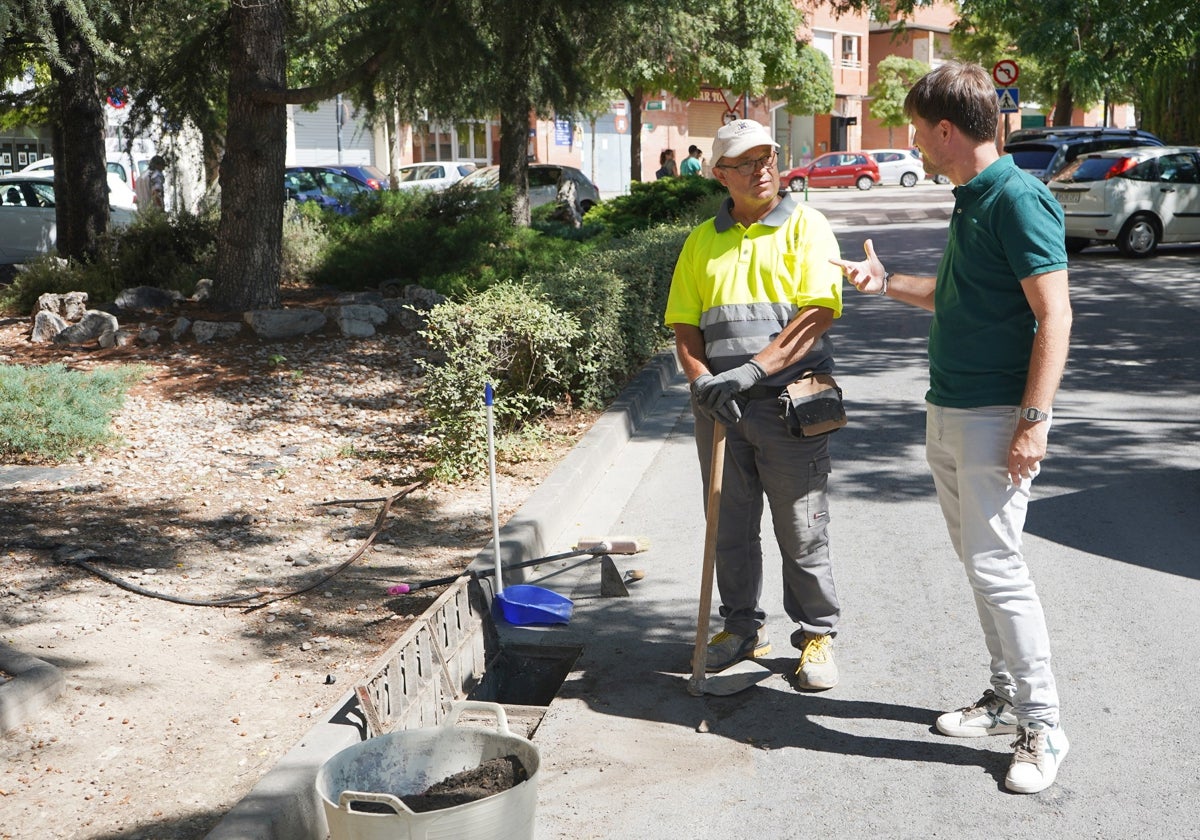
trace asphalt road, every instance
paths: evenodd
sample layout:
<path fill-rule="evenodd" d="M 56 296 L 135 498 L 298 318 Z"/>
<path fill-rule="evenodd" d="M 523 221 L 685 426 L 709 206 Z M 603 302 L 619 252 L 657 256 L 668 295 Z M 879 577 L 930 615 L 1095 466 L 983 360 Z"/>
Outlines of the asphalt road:
<path fill-rule="evenodd" d="M 578 644 L 583 651 L 534 738 L 543 753 L 536 838 L 908 838 L 1195 838 L 1200 824 L 1200 735 L 1189 729 L 1198 712 L 1193 665 L 1200 657 L 1195 605 L 1199 599 L 1200 405 L 1196 328 L 1200 311 L 1200 247 L 1181 245 L 1146 261 L 1127 261 L 1110 248 L 1086 251 L 1070 261 L 1075 319 L 1071 359 L 1056 406 L 1050 453 L 1031 504 L 1024 546 L 1046 610 L 1071 751 L 1053 788 L 1034 797 L 1009 794 L 1002 785 L 1011 750 L 1006 737 L 955 741 L 934 732 L 936 714 L 974 700 L 987 686 L 986 655 L 961 567 L 952 555 L 923 454 L 926 313 L 847 289 L 846 314 L 835 326 L 839 375 L 852 423 L 834 439 L 831 538 L 844 616 L 836 646 L 843 682 L 829 693 L 799 694 L 782 678 L 796 663 L 779 603 L 778 556 L 768 537 L 765 602 L 775 649 L 765 662 L 777 675 L 734 697 L 688 697 L 685 687 L 695 619 L 703 529 L 698 471 L 683 380 L 675 381 L 560 543 L 584 533 L 642 535 L 652 550 L 617 565 L 647 570 L 627 599 L 597 599 L 580 583 L 572 626 L 540 636 L 544 644 Z M 890 270 L 932 273 L 944 241 L 950 190 L 927 184 L 911 189 L 814 191 L 808 199 L 831 217 L 845 254 L 858 253 L 869 235 Z"/>

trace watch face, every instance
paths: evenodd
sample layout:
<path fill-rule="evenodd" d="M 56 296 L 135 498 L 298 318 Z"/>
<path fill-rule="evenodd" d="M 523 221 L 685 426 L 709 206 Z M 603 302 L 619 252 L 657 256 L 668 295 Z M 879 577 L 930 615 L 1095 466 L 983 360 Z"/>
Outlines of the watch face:
<path fill-rule="evenodd" d="M 1034 422 L 1042 421 L 1048 418 L 1049 414 L 1033 407 L 1025 408 L 1021 413 L 1021 416 L 1025 419 Z"/>

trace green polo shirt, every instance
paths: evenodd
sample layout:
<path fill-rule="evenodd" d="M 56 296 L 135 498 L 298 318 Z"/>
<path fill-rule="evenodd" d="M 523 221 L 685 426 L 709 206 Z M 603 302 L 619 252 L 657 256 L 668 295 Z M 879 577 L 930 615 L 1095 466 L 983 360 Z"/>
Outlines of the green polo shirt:
<path fill-rule="evenodd" d="M 1024 393 L 1037 323 L 1020 284 L 1023 278 L 1067 268 L 1063 211 L 1042 182 L 1018 169 L 1010 156 L 1003 156 L 954 192 L 956 201 L 949 227 L 948 243 L 938 269 L 934 299 L 934 314 L 929 336 L 930 387 L 925 399 L 936 405 L 965 408 L 993 405 L 1018 405 Z"/>

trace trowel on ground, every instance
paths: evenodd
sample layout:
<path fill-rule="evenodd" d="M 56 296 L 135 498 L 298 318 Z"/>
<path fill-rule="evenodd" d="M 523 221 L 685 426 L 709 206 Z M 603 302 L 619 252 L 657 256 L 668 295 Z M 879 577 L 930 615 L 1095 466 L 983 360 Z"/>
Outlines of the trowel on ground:
<path fill-rule="evenodd" d="M 692 661 L 693 670 L 686 689 L 692 696 L 713 695 L 731 695 L 754 686 L 771 676 L 772 671 L 750 660 L 743 660 L 719 672 L 706 674 L 706 653 L 714 574 L 718 522 L 723 479 L 725 448 L 725 426 L 718 421 L 714 426 L 714 432 L 706 513 L 706 529 L 700 601 L 696 635 Z"/>

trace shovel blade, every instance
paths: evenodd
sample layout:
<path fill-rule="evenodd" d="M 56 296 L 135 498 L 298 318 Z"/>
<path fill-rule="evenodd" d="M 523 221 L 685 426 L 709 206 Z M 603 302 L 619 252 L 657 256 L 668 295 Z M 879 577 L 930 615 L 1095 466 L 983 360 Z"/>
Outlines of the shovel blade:
<path fill-rule="evenodd" d="M 772 676 L 774 672 L 749 660 L 743 660 L 721 671 L 705 675 L 700 685 L 703 694 L 722 696 L 732 695 L 752 687 Z M 689 692 L 693 687 L 689 686 Z"/>

